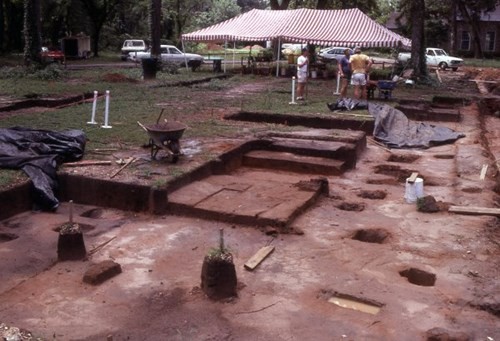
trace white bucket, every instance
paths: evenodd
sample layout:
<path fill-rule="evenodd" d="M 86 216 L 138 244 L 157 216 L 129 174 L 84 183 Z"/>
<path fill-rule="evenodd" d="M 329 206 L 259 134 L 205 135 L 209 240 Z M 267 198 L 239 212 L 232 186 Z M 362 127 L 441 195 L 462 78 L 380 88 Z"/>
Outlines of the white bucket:
<path fill-rule="evenodd" d="M 317 71 L 316 70 L 312 70 L 311 73 L 311 78 L 316 79 L 317 77 Z"/>
<path fill-rule="evenodd" d="M 282 76 L 286 76 L 287 70 L 287 68 L 283 67 L 280 69 L 281 75 Z"/>
<path fill-rule="evenodd" d="M 407 203 L 414 203 L 416 202 L 418 198 L 424 197 L 424 182 L 422 178 L 416 178 L 415 182 L 414 183 L 410 183 L 408 177 L 406 180 L 405 196 L 404 197 Z"/>

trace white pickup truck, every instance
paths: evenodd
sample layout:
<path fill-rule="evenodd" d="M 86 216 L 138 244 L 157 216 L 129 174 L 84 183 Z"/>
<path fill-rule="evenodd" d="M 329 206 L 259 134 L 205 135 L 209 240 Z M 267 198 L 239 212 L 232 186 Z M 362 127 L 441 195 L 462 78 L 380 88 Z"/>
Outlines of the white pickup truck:
<path fill-rule="evenodd" d="M 427 66 L 433 66 L 441 68 L 443 70 L 450 68 L 455 72 L 458 68 L 458 67 L 463 65 L 463 59 L 458 58 L 450 56 L 442 49 L 438 48 L 426 48 L 426 62 Z M 402 63 L 407 63 L 411 58 L 411 53 L 398 53 L 398 61 Z"/>
<path fill-rule="evenodd" d="M 187 65 L 194 71 L 203 63 L 204 57 L 200 55 L 196 54 L 186 53 L 181 52 L 178 48 L 172 45 L 160 45 L 161 58 L 162 62 L 171 63 L 175 64 L 179 66 L 185 66 L 185 62 L 187 61 Z M 143 59 L 151 57 L 150 51 L 146 51 L 144 52 L 130 52 L 128 58 L 135 62 L 139 62 Z"/>

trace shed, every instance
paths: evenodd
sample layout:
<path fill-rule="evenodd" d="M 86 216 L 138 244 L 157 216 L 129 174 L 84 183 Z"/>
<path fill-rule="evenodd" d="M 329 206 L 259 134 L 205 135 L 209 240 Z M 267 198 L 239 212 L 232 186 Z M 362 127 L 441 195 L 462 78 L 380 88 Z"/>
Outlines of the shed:
<path fill-rule="evenodd" d="M 79 35 L 75 36 L 71 36 L 63 38 L 61 44 L 61 48 L 63 52 L 67 58 L 88 58 L 91 52 L 90 41 L 90 37 L 83 35 Z"/>

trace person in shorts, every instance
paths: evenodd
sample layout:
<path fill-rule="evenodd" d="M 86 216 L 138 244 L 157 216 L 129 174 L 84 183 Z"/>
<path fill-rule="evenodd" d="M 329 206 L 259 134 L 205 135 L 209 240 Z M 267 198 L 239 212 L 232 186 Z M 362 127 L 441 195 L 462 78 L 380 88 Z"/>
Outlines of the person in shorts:
<path fill-rule="evenodd" d="M 370 58 L 366 55 L 361 53 L 361 49 L 359 47 L 355 47 L 354 54 L 350 58 L 350 68 L 352 72 L 351 83 L 354 87 L 354 97 L 358 99 L 367 99 L 366 87 L 367 81 L 367 76 L 369 72 L 372 62 Z"/>
<path fill-rule="evenodd" d="M 349 84 L 351 81 L 351 72 L 349 58 L 350 60 L 351 50 L 349 49 L 345 49 L 344 51 L 344 55 L 338 62 L 338 71 L 341 79 L 341 83 L 340 98 L 345 98 L 347 93 L 347 89 Z"/>
<path fill-rule="evenodd" d="M 309 53 L 307 48 L 303 48 L 301 56 L 298 57 L 297 64 L 297 100 L 304 100 L 304 90 L 307 82 L 308 76 Z"/>

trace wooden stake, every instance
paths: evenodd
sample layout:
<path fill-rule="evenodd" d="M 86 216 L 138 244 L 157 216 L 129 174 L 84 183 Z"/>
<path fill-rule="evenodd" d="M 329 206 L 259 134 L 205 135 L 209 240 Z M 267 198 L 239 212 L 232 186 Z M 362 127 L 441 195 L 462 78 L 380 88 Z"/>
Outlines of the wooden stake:
<path fill-rule="evenodd" d="M 73 200 L 70 200 L 69 203 L 69 223 L 72 224 L 73 224 Z"/>
<path fill-rule="evenodd" d="M 442 82 L 442 81 L 439 70 L 437 68 L 436 70 L 436 74 L 438 79 L 441 84 Z"/>
<path fill-rule="evenodd" d="M 129 159 L 129 161 L 113 174 L 109 177 L 112 178 L 113 178 L 117 175 L 125 168 L 130 165 L 130 164 L 136 160 L 133 156 L 132 158 Z"/>
<path fill-rule="evenodd" d="M 486 172 L 487 174 L 488 164 L 484 164 L 482 167 L 482 169 L 480 175 L 480 180 L 485 180 Z"/>
<path fill-rule="evenodd" d="M 223 252 L 224 252 L 224 241 L 223 230 L 224 232 L 223 228 L 220 228 L 220 251 Z"/>

